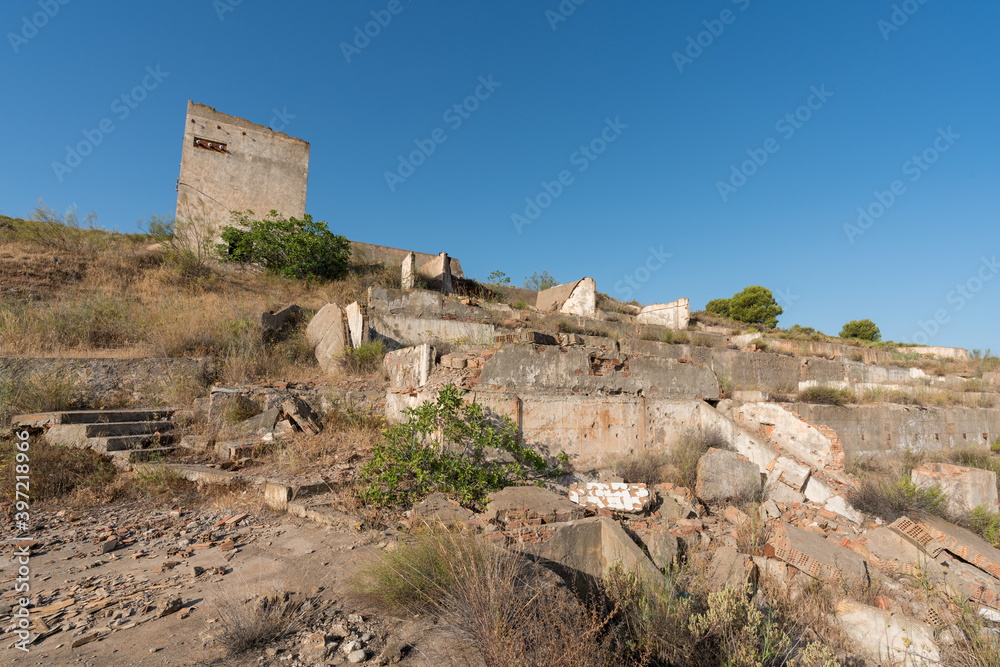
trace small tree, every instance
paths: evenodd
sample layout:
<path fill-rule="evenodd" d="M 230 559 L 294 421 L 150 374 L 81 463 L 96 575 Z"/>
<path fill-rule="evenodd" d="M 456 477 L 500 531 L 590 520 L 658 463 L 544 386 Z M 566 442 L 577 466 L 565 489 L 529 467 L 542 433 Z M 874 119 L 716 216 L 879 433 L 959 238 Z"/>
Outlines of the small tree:
<path fill-rule="evenodd" d="M 864 319 L 850 321 L 844 325 L 839 335 L 842 338 L 848 339 L 853 338 L 870 341 L 878 341 L 882 338 L 880 331 L 876 324 L 870 319 Z"/>
<path fill-rule="evenodd" d="M 539 272 L 535 271 L 530 277 L 526 278 L 524 285 L 525 288 L 537 291 L 542 291 L 554 287 L 557 283 L 556 279 L 546 271 Z"/>
<path fill-rule="evenodd" d="M 777 327 L 777 317 L 782 314 L 783 310 L 776 302 L 771 291 L 763 286 L 756 285 L 746 287 L 730 299 L 730 305 L 729 318 L 750 324 L 762 324 L 770 328 Z"/>
<path fill-rule="evenodd" d="M 731 299 L 719 299 L 714 299 L 708 302 L 705 307 L 705 311 L 713 315 L 729 319 L 730 315 Z"/>
<path fill-rule="evenodd" d="M 272 210 L 265 219 L 255 219 L 252 211 L 232 212 L 233 225 L 224 227 L 221 232 L 222 243 L 215 246 L 220 260 L 262 265 L 269 272 L 293 278 L 306 279 L 333 279 L 345 274 L 350 254 L 350 243 L 345 237 L 331 233 L 323 221 L 313 221 L 308 213 L 302 220 L 294 218 L 280 218 L 276 210 Z"/>

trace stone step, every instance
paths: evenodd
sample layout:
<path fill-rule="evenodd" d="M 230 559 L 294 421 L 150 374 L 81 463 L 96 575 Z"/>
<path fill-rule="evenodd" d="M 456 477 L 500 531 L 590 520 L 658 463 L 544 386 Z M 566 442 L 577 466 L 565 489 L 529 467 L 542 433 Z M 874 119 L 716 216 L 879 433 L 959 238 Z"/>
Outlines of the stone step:
<path fill-rule="evenodd" d="M 85 446 L 102 453 L 111 453 L 129 450 L 143 450 L 171 445 L 177 441 L 178 437 L 176 433 L 169 431 L 164 433 L 129 435 L 86 438 Z"/>
<path fill-rule="evenodd" d="M 121 436 L 163 433 L 173 430 L 174 424 L 170 421 L 138 421 L 132 422 L 92 423 L 83 425 L 86 438 L 92 438 L 112 436 Z"/>
<path fill-rule="evenodd" d="M 146 449 L 130 450 L 113 451 L 109 453 L 112 463 L 119 468 L 127 469 L 131 468 L 133 464 L 138 463 L 146 462 L 164 457 L 174 451 L 174 447 L 158 447 Z"/>
<path fill-rule="evenodd" d="M 175 411 L 171 409 L 163 408 L 160 409 L 85 410 L 57 411 L 17 415 L 13 417 L 12 421 L 15 427 L 40 427 L 48 425 L 93 424 L 124 422 L 133 422 L 156 421 L 168 419 L 172 417 Z"/>

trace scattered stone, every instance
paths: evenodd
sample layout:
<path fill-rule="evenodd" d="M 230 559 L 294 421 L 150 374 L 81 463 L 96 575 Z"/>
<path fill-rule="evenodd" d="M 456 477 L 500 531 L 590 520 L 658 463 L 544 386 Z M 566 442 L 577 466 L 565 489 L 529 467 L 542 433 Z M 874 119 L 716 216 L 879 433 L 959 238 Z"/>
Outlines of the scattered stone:
<path fill-rule="evenodd" d="M 163 617 L 175 613 L 183 608 L 184 604 L 182 598 L 178 596 L 168 598 L 161 603 L 159 617 Z"/>
<path fill-rule="evenodd" d="M 720 590 L 727 586 L 743 589 L 746 585 L 750 586 L 749 593 L 751 597 L 756 591 L 758 576 L 758 569 L 752 557 L 739 553 L 731 547 L 724 546 L 717 549 L 712 556 L 708 570 L 707 583 L 709 590 Z"/>

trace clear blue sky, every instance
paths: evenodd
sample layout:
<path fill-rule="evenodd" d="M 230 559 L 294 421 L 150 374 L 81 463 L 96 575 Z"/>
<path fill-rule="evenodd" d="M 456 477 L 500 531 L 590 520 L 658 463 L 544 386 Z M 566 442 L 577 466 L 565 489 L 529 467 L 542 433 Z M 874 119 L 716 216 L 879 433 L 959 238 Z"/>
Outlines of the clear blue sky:
<path fill-rule="evenodd" d="M 97 211 L 101 225 L 131 232 L 141 217 L 173 214 L 186 103 L 189 98 L 310 141 L 308 212 L 351 239 L 459 257 L 469 276 L 484 278 L 496 268 L 520 282 L 534 270 L 547 270 L 563 282 L 592 275 L 602 292 L 651 304 L 688 296 L 693 309 L 755 283 L 780 291 L 783 327 L 798 323 L 836 334 L 847 319 L 872 318 L 888 338 L 918 340 L 931 344 L 1000 349 L 998 248 L 1000 4 L 992 1 L 848 0 L 841 2 L 617 2 L 590 0 L 422 2 L 418 0 L 270 3 L 254 0 L 145 2 L 62 0 L 6 0 L 0 10 L 0 63 L 5 103 L 0 170 L 0 210 L 7 215 L 27 215 L 39 197 L 52 207 Z M 445 138 L 411 173 L 398 162 L 433 137 Z M 68 145 L 90 153 L 67 163 Z M 859 206 L 876 214 L 858 224 Z M 518 227 L 512 214 L 536 218 Z M 113 131 L 94 141 L 102 123 Z M 387 170 L 407 178 L 387 183 Z M 526 197 L 547 207 L 532 211 Z"/>

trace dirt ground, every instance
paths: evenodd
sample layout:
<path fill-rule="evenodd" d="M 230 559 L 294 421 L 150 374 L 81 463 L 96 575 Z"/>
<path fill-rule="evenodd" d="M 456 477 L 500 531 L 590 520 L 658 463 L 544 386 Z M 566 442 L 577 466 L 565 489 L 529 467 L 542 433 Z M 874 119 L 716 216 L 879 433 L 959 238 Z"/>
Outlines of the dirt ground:
<path fill-rule="evenodd" d="M 349 580 L 367 563 L 380 556 L 379 535 L 326 528 L 282 514 L 220 509 L 187 510 L 144 503 L 127 507 L 111 507 L 82 512 L 60 511 L 36 516 L 37 530 L 30 536 L 38 542 L 30 557 L 33 630 L 43 636 L 25 653 L 13 646 L 17 635 L 6 631 L 3 661 L 23 665 L 305 665 L 349 664 L 342 646 L 356 640 L 365 654 L 364 664 L 443 665 L 479 665 L 475 652 L 450 630 L 419 617 L 399 618 L 380 613 L 350 593 Z M 227 612 L 250 607 L 259 597 L 277 593 L 304 602 L 299 632 L 273 644 L 232 659 L 217 639 L 227 622 Z M 13 608 L 19 594 L 14 593 L 18 565 L 13 555 L 17 547 L 7 544 L 0 571 L 5 585 L 0 604 Z M 103 554 L 110 535 L 118 547 Z"/>

